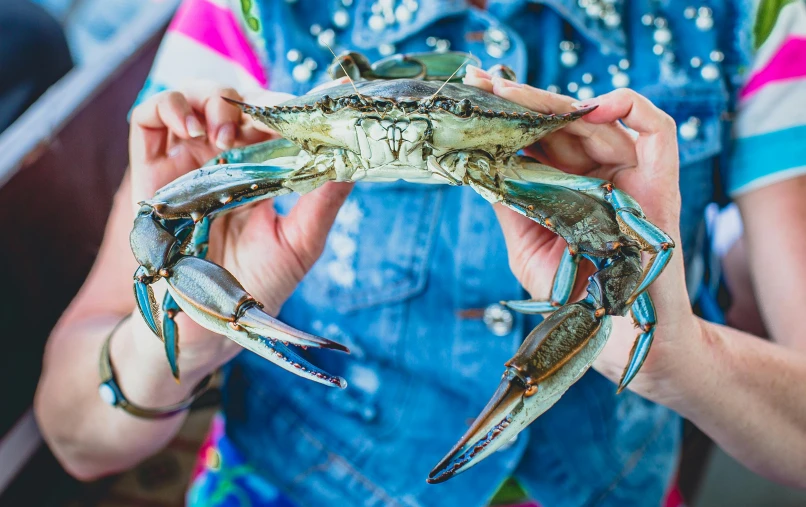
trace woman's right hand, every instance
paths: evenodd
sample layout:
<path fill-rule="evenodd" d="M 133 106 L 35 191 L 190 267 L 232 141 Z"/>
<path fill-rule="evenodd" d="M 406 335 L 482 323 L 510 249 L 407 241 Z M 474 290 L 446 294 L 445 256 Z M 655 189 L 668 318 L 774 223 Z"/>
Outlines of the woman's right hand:
<path fill-rule="evenodd" d="M 341 205 L 351 190 L 352 184 L 329 183 L 302 197 L 287 216 L 278 215 L 270 199 L 236 210 L 214 221 L 211 230 L 208 259 L 230 271 L 257 300 L 265 305 L 264 310 L 274 316 L 322 252 L 328 232 Z M 263 131 L 237 107 L 220 98 L 244 100 L 235 90 L 204 84 L 182 92 L 170 91 L 157 94 L 137 107 L 132 114 L 130 145 L 132 200 L 133 205 L 152 196 L 160 188 L 182 175 L 199 167 L 225 149 L 271 139 L 273 135 Z M 179 362 L 183 377 L 199 378 L 232 358 L 242 349 L 233 342 L 201 327 L 181 313 L 177 316 L 180 349 Z M 250 101 L 265 105 L 273 105 L 288 99 L 286 94 L 266 92 L 258 97 L 250 97 Z M 145 340 L 157 340 L 135 309 L 134 332 Z"/>

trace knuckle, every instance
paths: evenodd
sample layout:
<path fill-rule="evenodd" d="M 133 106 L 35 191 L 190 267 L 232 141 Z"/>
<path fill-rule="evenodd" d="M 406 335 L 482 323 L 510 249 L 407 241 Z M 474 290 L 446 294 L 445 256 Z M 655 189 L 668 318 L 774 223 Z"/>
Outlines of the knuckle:
<path fill-rule="evenodd" d="M 659 109 L 658 109 L 660 116 L 661 125 L 663 129 L 668 131 L 675 132 L 677 127 L 674 118 L 664 111 Z"/>

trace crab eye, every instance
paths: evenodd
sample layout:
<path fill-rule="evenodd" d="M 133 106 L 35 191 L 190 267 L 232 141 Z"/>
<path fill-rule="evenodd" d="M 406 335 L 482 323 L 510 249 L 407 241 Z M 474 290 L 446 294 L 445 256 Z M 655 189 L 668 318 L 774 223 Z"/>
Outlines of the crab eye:
<path fill-rule="evenodd" d="M 470 101 L 467 99 L 462 99 L 456 106 L 455 110 L 457 115 L 467 116 L 472 108 Z"/>

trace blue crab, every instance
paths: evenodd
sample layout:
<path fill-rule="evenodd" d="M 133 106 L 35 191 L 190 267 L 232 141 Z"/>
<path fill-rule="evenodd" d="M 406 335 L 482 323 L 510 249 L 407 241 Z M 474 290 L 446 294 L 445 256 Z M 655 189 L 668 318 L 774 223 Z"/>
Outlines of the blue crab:
<path fill-rule="evenodd" d="M 427 482 L 442 482 L 472 467 L 514 436 L 552 406 L 591 365 L 609 337 L 610 316 L 631 313 L 640 330 L 618 388 L 622 389 L 635 377 L 652 344 L 656 315 L 647 289 L 662 272 L 675 247 L 670 237 L 647 220 L 636 200 L 604 180 L 567 174 L 521 155 L 517 151 L 590 112 L 592 108 L 561 114 L 542 115 L 486 92 L 457 82 L 457 68 L 472 57 L 457 53 L 396 56 L 371 65 L 360 54 L 348 53 L 336 59 L 330 75 L 350 75 L 351 82 L 290 100 L 273 108 L 237 103 L 250 116 L 282 134 L 283 138 L 224 152 L 213 161 L 163 187 L 149 200 L 142 202 L 129 241 L 139 265 L 134 277 L 134 291 L 141 314 L 154 333 L 163 339 L 171 368 L 177 378 L 178 330 L 173 317 L 182 310 L 200 324 L 227 337 L 288 371 L 326 385 L 345 387 L 345 380 L 323 371 L 303 358 L 292 346 L 329 348 L 349 352 L 343 345 L 296 330 L 269 316 L 227 270 L 205 259 L 210 220 L 237 207 L 290 192 L 307 193 L 329 181 L 385 181 L 402 179 L 416 183 L 469 185 L 488 201 L 505 205 L 561 236 L 568 245 L 557 270 L 549 301 L 507 301 L 509 308 L 526 313 L 549 313 L 509 361 L 497 391 L 467 432 L 430 474 Z M 584 258 L 596 266 L 584 299 L 569 304 L 579 261 Z M 151 285 L 162 277 L 169 287 L 162 304 L 162 323 Z M 512 79 L 510 70 L 500 66 L 491 73 Z M 641 252 L 648 252 L 651 260 L 642 264 Z"/>

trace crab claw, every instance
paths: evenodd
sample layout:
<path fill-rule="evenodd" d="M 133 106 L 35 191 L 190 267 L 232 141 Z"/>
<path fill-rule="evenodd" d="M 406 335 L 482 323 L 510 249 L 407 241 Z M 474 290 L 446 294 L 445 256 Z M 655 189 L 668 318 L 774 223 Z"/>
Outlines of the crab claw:
<path fill-rule="evenodd" d="M 472 425 L 459 441 L 430 473 L 427 482 L 433 484 L 443 482 L 479 463 L 493 452 L 512 439 L 559 400 L 566 390 L 586 372 L 605 344 L 610 330 L 610 317 L 597 318 L 591 305 L 581 302 L 562 307 L 543 321 L 526 339 L 516 354 L 507 364 L 507 368 L 495 393 Z"/>
<path fill-rule="evenodd" d="M 224 335 L 245 348 L 296 374 L 329 385 L 343 385 L 343 380 L 316 369 L 283 344 L 289 343 L 304 347 L 326 348 L 350 353 L 348 348 L 334 341 L 303 332 L 281 322 L 263 311 L 262 306 L 249 295 L 232 274 L 214 263 L 195 257 L 182 257 L 172 267 L 167 279 L 169 292 L 181 309 L 202 326 L 217 333 Z"/>
<path fill-rule="evenodd" d="M 430 473 L 427 482 L 433 484 L 443 482 L 479 463 L 488 455 L 516 436 L 530 421 L 522 413 L 525 408 L 524 402 L 530 389 L 515 368 L 508 367 L 497 390 L 484 409 L 461 439 Z"/>

